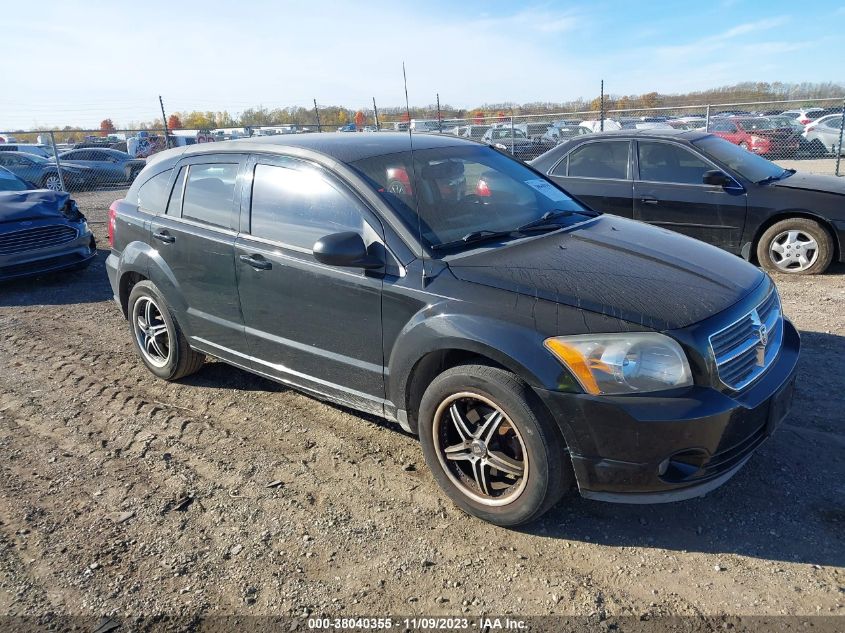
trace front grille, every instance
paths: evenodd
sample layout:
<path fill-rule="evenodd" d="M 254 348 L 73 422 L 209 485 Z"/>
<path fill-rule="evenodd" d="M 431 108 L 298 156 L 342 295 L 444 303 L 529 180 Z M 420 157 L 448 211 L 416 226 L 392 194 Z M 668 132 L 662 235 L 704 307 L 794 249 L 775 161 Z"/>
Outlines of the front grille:
<path fill-rule="evenodd" d="M 771 290 L 767 296 L 756 308 L 734 323 L 710 336 L 710 343 L 721 382 L 733 390 L 741 390 L 750 384 L 763 374 L 777 355 L 781 345 L 783 334 L 783 322 L 779 298 L 773 285 Z"/>
<path fill-rule="evenodd" d="M 63 225 L 50 225 L 0 234 L 0 255 L 7 255 L 54 246 L 74 240 L 78 234 L 76 229 Z"/>

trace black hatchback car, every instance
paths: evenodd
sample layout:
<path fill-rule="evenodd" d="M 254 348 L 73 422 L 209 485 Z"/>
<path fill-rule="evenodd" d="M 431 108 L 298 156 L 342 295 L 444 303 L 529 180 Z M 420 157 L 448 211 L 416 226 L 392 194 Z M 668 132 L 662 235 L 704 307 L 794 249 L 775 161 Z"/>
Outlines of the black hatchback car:
<path fill-rule="evenodd" d="M 845 179 L 832 176 L 805 174 L 785 169 L 722 138 L 701 132 L 651 129 L 593 134 L 566 142 L 530 163 L 580 200 L 595 209 L 664 227 L 702 240 L 758 263 L 769 271 L 791 274 L 812 274 L 824 272 L 833 260 L 845 261 Z"/>
<path fill-rule="evenodd" d="M 789 408 L 799 350 L 799 334 L 783 315 L 776 287 L 764 272 L 718 249 L 673 232 L 590 210 L 530 167 L 486 145 L 449 136 L 421 135 L 385 134 L 374 135 L 329 134 L 274 137 L 177 148 L 153 156 L 126 195 L 110 207 L 108 276 L 142 361 L 156 376 L 173 381 L 198 370 L 207 355 L 345 406 L 395 420 L 407 431 L 419 435 L 426 461 L 445 492 L 465 511 L 500 525 L 516 525 L 539 517 L 575 484 L 586 498 L 639 503 L 662 502 L 702 495 L 730 478 L 779 424 Z"/>

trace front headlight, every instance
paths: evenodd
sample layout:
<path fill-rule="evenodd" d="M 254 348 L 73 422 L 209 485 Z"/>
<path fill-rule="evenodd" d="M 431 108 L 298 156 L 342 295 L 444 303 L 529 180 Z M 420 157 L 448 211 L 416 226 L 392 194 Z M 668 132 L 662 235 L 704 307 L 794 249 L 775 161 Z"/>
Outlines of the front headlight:
<path fill-rule="evenodd" d="M 570 369 L 585 391 L 592 394 L 622 394 L 640 392 L 651 392 L 692 385 L 693 381 L 685 353 L 674 339 L 658 333 L 619 333 L 550 337 L 543 342 L 546 348 Z"/>

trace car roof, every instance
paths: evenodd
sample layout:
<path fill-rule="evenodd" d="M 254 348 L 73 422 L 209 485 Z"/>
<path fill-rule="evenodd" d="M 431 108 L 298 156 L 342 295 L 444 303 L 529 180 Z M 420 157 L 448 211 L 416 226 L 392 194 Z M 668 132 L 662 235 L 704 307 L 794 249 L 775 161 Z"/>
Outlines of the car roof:
<path fill-rule="evenodd" d="M 192 145 L 185 150 L 184 156 L 225 151 L 237 151 L 283 153 L 285 148 L 300 148 L 323 154 L 343 163 L 348 163 L 371 157 L 408 151 L 410 146 L 408 133 L 381 132 L 377 134 L 357 134 L 329 132 L 307 134 L 267 136 Z M 422 150 L 463 145 L 478 146 L 477 142 L 451 135 L 416 133 L 413 136 L 413 150 Z"/>
<path fill-rule="evenodd" d="M 626 129 L 601 132 L 594 133 L 578 137 L 579 141 L 584 140 L 593 140 L 599 138 L 611 137 L 662 138 L 674 138 L 689 141 L 693 141 L 709 135 L 708 133 L 696 130 L 679 130 L 672 128 L 642 128 L 640 129 Z"/>

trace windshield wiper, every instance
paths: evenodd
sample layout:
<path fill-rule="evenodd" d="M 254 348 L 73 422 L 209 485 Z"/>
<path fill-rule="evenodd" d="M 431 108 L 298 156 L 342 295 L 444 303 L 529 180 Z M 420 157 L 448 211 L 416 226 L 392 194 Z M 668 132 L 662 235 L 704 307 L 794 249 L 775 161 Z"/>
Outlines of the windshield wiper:
<path fill-rule="evenodd" d="M 471 232 L 459 239 L 430 246 L 432 250 L 437 250 L 449 248 L 460 245 L 493 239 L 503 237 L 509 237 L 513 236 L 514 232 L 509 230 L 505 231 L 499 231 L 483 229 Z"/>
<path fill-rule="evenodd" d="M 786 178 L 797 172 L 793 169 L 784 169 L 780 175 L 776 176 L 770 176 L 763 179 L 757 182 L 756 184 L 761 185 L 767 184 L 773 182 Z"/>
<path fill-rule="evenodd" d="M 555 210 L 544 213 L 541 217 L 517 227 L 513 232 L 522 232 L 530 230 L 551 230 L 561 228 L 560 224 L 551 223 L 552 220 L 578 214 L 579 215 L 595 216 L 596 214 L 585 210 L 581 211 L 569 210 Z"/>

